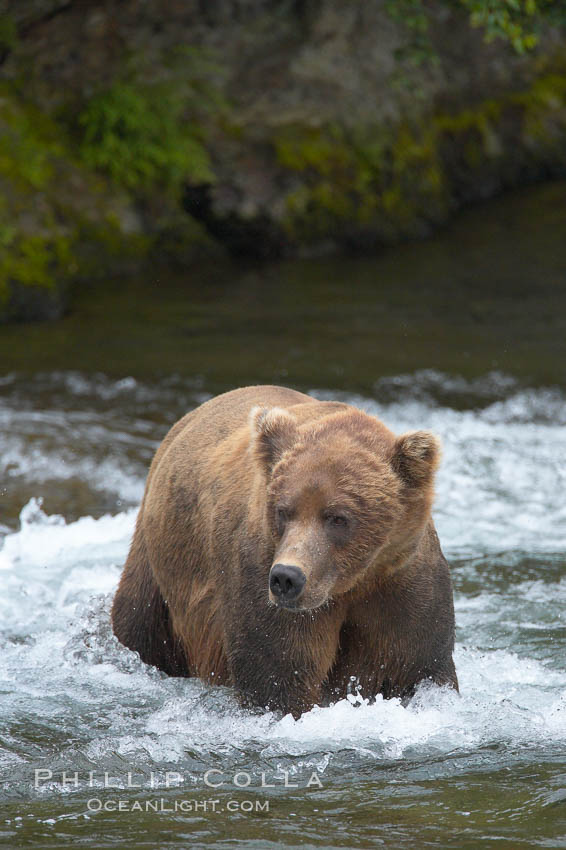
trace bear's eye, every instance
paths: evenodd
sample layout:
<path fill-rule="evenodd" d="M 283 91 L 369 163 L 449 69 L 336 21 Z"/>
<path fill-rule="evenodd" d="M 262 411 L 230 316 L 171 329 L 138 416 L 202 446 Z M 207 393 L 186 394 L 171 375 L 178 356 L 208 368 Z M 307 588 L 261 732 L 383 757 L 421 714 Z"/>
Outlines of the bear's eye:
<path fill-rule="evenodd" d="M 326 516 L 326 521 L 332 528 L 344 528 L 348 525 L 348 521 L 346 517 L 342 515 L 334 514 L 330 514 Z"/>
<path fill-rule="evenodd" d="M 276 517 L 277 523 L 280 527 L 283 526 L 287 523 L 289 517 L 287 509 L 282 508 L 276 508 Z"/>

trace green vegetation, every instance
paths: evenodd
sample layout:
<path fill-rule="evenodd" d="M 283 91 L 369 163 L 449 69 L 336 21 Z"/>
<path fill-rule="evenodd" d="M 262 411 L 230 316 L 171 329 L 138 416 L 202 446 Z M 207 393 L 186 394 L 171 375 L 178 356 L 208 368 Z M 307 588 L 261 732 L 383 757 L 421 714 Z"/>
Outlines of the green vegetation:
<path fill-rule="evenodd" d="M 133 207 L 127 195 L 113 190 L 106 180 L 93 174 L 78 161 L 63 128 L 34 105 L 19 98 L 9 86 L 0 87 L 0 319 L 11 315 L 40 316 L 60 313 L 69 282 L 79 276 L 94 277 L 121 268 L 148 255 L 157 237 L 150 237 L 132 225 Z M 164 232 L 158 238 L 175 239 L 177 223 L 166 205 L 158 215 Z M 182 247 L 206 241 L 198 227 L 183 227 Z"/>
<path fill-rule="evenodd" d="M 559 170 L 566 136 L 566 84 L 558 44 L 517 63 L 511 54 L 531 51 L 545 25 L 566 23 L 566 3 L 553 0 L 386 0 L 385 8 L 397 25 L 400 47 L 383 86 L 404 88 L 397 102 L 395 93 L 383 113 L 405 117 L 354 123 L 345 100 L 344 111 L 301 117 L 300 90 L 293 86 L 288 105 L 271 113 L 266 101 L 250 107 L 244 91 L 247 70 L 232 59 L 230 90 L 237 94 L 230 109 L 223 99 L 224 72 L 207 48 L 157 48 L 120 55 L 102 82 L 87 76 L 70 89 L 50 90 L 47 75 L 33 77 L 33 53 L 11 19 L 0 15 L 0 63 L 5 61 L 13 82 L 0 84 L 0 319 L 15 292 L 27 290 L 57 298 L 71 280 L 135 268 L 152 253 L 182 263 L 230 244 L 231 228 L 239 240 L 245 230 L 252 248 L 267 232 L 282 251 L 329 244 L 362 247 L 426 234 L 467 199 L 496 192 L 522 178 Z M 434 51 L 432 21 L 439 24 L 448 6 L 464 44 L 468 22 L 484 31 L 486 40 L 504 39 L 510 77 L 516 65 L 524 69 L 516 79 L 536 79 L 527 90 L 509 92 L 515 82 L 502 76 L 502 95 L 482 102 L 439 111 L 432 106 L 431 75 L 446 76 L 446 68 L 414 68 L 441 61 Z M 296 32 L 290 9 L 275 20 L 267 12 L 257 33 L 246 30 L 249 64 L 266 62 L 264 39 L 267 27 L 283 25 Z M 187 184 L 211 186 L 216 180 L 211 151 L 222 174 L 222 191 L 208 195 L 203 187 L 202 224 L 184 211 L 180 197 Z M 283 66 L 294 50 L 275 33 L 273 44 L 278 44 L 277 86 L 285 85 Z M 477 39 L 471 39 L 474 52 L 492 61 Z M 31 91 L 49 105 L 41 109 L 27 99 Z M 448 63 L 456 60 L 438 44 L 438 51 Z M 313 58 L 315 78 L 320 69 Z"/>
<path fill-rule="evenodd" d="M 6 85 L 0 89 L 0 99 L 2 130 L 0 137 L 0 177 L 8 177 L 19 180 L 23 188 L 26 184 L 37 189 L 44 189 L 52 175 L 52 156 L 60 154 L 62 150 L 59 140 L 60 135 L 55 124 L 34 106 L 16 98 Z"/>
<path fill-rule="evenodd" d="M 83 131 L 80 152 L 86 164 L 109 174 L 112 179 L 130 189 L 135 189 L 159 183 L 169 187 L 177 187 L 183 178 L 209 182 L 212 178 L 209 156 L 202 142 L 202 135 L 197 124 L 184 125 L 182 121 L 184 103 L 176 94 L 161 86 L 141 89 L 127 83 L 116 82 L 108 90 L 98 93 L 90 99 L 79 116 L 79 124 Z"/>
<path fill-rule="evenodd" d="M 70 266 L 71 259 L 70 240 L 64 236 L 48 236 L 30 235 L 26 237 L 5 225 L 0 231 L 0 246 L 4 255 L 0 269 L 0 299 L 7 296 L 7 281 L 11 279 L 22 285 L 51 289 L 55 286 L 54 273 L 56 269 L 59 273 Z"/>
<path fill-rule="evenodd" d="M 279 165 L 296 175 L 295 186 L 287 196 L 287 209 L 284 224 L 291 239 L 307 244 L 331 237 L 341 243 L 363 241 L 365 232 L 370 242 L 395 240 L 424 234 L 436 223 L 446 219 L 455 202 L 455 193 L 476 194 L 483 180 L 495 180 L 497 185 L 513 185 L 528 167 L 556 169 L 563 166 L 563 152 L 566 135 L 566 76 L 550 74 L 537 79 L 530 89 L 484 101 L 473 107 L 450 113 L 441 112 L 388 129 L 383 127 L 360 128 L 356 131 L 334 126 L 317 128 L 290 126 L 280 129 L 273 142 Z M 518 135 L 508 136 L 508 126 L 516 125 Z"/>
<path fill-rule="evenodd" d="M 538 41 L 538 30 L 541 20 L 545 14 L 556 9 L 561 3 L 557 0 L 459 0 L 460 4 L 464 6 L 469 12 L 472 25 L 483 29 L 485 33 L 487 42 L 499 38 L 507 39 L 518 53 L 522 53 L 534 47 Z"/>
<path fill-rule="evenodd" d="M 366 228 L 385 242 L 402 236 L 422 234 L 425 221 L 431 221 L 444 205 L 445 187 L 437 155 L 431 140 L 426 134 L 414 132 L 406 125 L 398 129 L 395 137 L 382 128 L 361 128 L 355 132 L 334 126 L 329 128 L 304 129 L 293 127 L 285 128 L 274 142 L 279 165 L 301 174 L 301 185 L 287 196 L 286 228 L 294 239 L 307 242 L 330 237 L 340 240 Z"/>
<path fill-rule="evenodd" d="M 386 9 L 389 16 L 398 24 L 406 28 L 410 37 L 407 45 L 396 50 L 396 59 L 401 62 L 407 61 L 414 65 L 420 65 L 424 62 L 435 62 L 438 58 L 431 44 L 429 29 L 429 19 L 423 0 L 386 0 Z"/>
<path fill-rule="evenodd" d="M 488 42 L 499 39 L 509 42 L 517 53 L 523 53 L 534 48 L 538 42 L 541 25 L 546 21 L 553 23 L 566 24 L 566 8 L 562 0 L 442 0 L 444 4 L 454 8 L 464 9 L 468 14 L 471 25 L 482 29 Z M 429 18 L 424 0 L 387 0 L 386 7 L 391 17 L 405 26 L 410 34 L 410 43 L 402 52 L 402 58 L 408 58 L 415 64 L 425 61 L 435 60 L 436 56 L 432 48 L 429 35 Z"/>
<path fill-rule="evenodd" d="M 143 63 L 128 68 L 107 88 L 97 92 L 83 105 L 78 118 L 81 156 L 86 164 L 109 175 L 112 180 L 130 190 L 143 190 L 153 187 L 175 191 L 183 181 L 212 182 L 214 177 L 206 145 L 205 122 L 210 111 L 222 111 L 224 104 L 217 88 L 208 81 L 221 72 L 206 52 L 195 48 L 185 48 L 174 51 L 169 57 L 165 57 L 157 81 Z"/>
<path fill-rule="evenodd" d="M 41 289 L 54 289 L 56 280 L 64 279 L 73 267 L 71 256 L 72 236 L 59 223 L 54 209 L 44 197 L 55 177 L 55 162 L 62 154 L 57 128 L 37 109 L 10 96 L 6 87 L 0 91 L 1 118 L 0 128 L 0 306 L 6 302 L 10 291 L 9 282 Z"/>
<path fill-rule="evenodd" d="M 49 299 L 48 313 L 52 314 L 71 280 L 81 276 L 98 276 L 111 269 L 134 267 L 155 248 L 188 261 L 195 252 L 211 252 L 212 240 L 179 209 L 178 196 L 184 181 L 212 182 L 214 178 L 204 143 L 203 118 L 213 106 L 223 108 L 220 99 L 206 78 L 216 70 L 200 51 L 182 50 L 161 66 L 158 78 L 147 82 L 144 67 L 119 77 L 107 88 L 98 90 L 79 107 L 69 104 L 52 117 L 15 93 L 24 83 L 0 87 L 0 319 L 11 314 L 10 300 L 26 301 L 22 293 L 29 289 L 33 315 L 44 312 L 40 302 Z M 137 202 L 151 208 L 152 230 L 145 235 L 136 207 Z"/>
<path fill-rule="evenodd" d="M 6 15 L 0 15 L 0 56 L 5 52 L 14 48 L 17 43 L 17 29 L 13 19 Z"/>

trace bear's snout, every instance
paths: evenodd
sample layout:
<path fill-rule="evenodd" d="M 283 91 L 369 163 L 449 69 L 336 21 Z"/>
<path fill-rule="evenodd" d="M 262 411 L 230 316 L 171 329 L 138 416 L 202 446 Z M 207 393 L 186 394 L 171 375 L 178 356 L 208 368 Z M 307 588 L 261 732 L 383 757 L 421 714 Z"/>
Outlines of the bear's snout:
<path fill-rule="evenodd" d="M 269 583 L 270 591 L 279 603 L 284 605 L 297 599 L 301 594 L 306 582 L 306 577 L 303 571 L 297 566 L 278 563 L 273 565 L 270 572 Z"/>

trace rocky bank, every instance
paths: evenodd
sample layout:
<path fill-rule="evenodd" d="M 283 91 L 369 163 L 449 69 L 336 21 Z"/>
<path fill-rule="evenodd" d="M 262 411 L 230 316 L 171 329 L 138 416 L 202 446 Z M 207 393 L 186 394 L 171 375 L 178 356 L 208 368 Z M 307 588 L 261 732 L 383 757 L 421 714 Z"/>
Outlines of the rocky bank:
<path fill-rule="evenodd" d="M 538 44 L 521 53 L 503 38 L 488 42 L 482 29 L 471 26 L 469 13 L 458 0 L 294 0 L 288 3 L 271 0 L 105 0 L 4 0 L 0 9 L 0 311 L 4 319 L 50 318 L 62 314 L 70 286 L 110 272 L 138 270 L 150 260 L 191 265 L 196 259 L 225 252 L 262 258 L 340 250 L 367 251 L 400 239 L 424 237 L 462 205 L 523 183 L 566 173 L 566 33 L 563 13 L 538 19 Z"/>

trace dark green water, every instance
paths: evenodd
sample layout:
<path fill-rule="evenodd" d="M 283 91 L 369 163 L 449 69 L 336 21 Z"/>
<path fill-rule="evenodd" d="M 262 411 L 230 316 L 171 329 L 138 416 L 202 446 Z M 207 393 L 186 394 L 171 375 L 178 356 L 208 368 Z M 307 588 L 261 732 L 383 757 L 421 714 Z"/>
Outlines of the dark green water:
<path fill-rule="evenodd" d="M 469 211 L 432 241 L 398 247 L 374 258 L 315 259 L 266 267 L 210 266 L 182 274 L 150 268 L 143 280 L 110 280 L 77 293 L 71 313 L 59 323 L 0 328 L 0 810 L 0 846 L 8 848 L 295 848 L 566 848 L 566 364 L 566 184 L 531 189 Z M 456 660 L 462 695 L 425 688 L 408 707 L 392 701 L 354 707 L 347 700 L 294 719 L 240 710 L 228 690 L 163 676 L 116 643 L 109 626 L 109 607 L 128 547 L 151 456 L 169 426 L 182 414 L 222 388 L 258 382 L 279 382 L 360 405 L 398 432 L 426 426 L 441 435 L 445 457 L 438 477 L 435 522 L 454 577 L 457 626 Z M 314 772 L 321 783 L 307 786 Z"/>
<path fill-rule="evenodd" d="M 399 246 L 376 258 L 328 258 L 243 269 L 227 262 L 176 274 L 164 269 L 148 268 L 142 280 L 109 280 L 92 288 L 84 285 L 74 300 L 72 314 L 58 323 L 5 327 L 0 332 L 1 372 L 71 369 L 147 379 L 176 374 L 201 377 L 208 387 L 221 388 L 252 383 L 273 382 L 371 392 L 379 377 L 429 368 L 473 378 L 495 369 L 522 378 L 528 385 L 564 383 L 566 372 L 566 183 L 533 188 L 469 211 L 433 240 Z"/>

